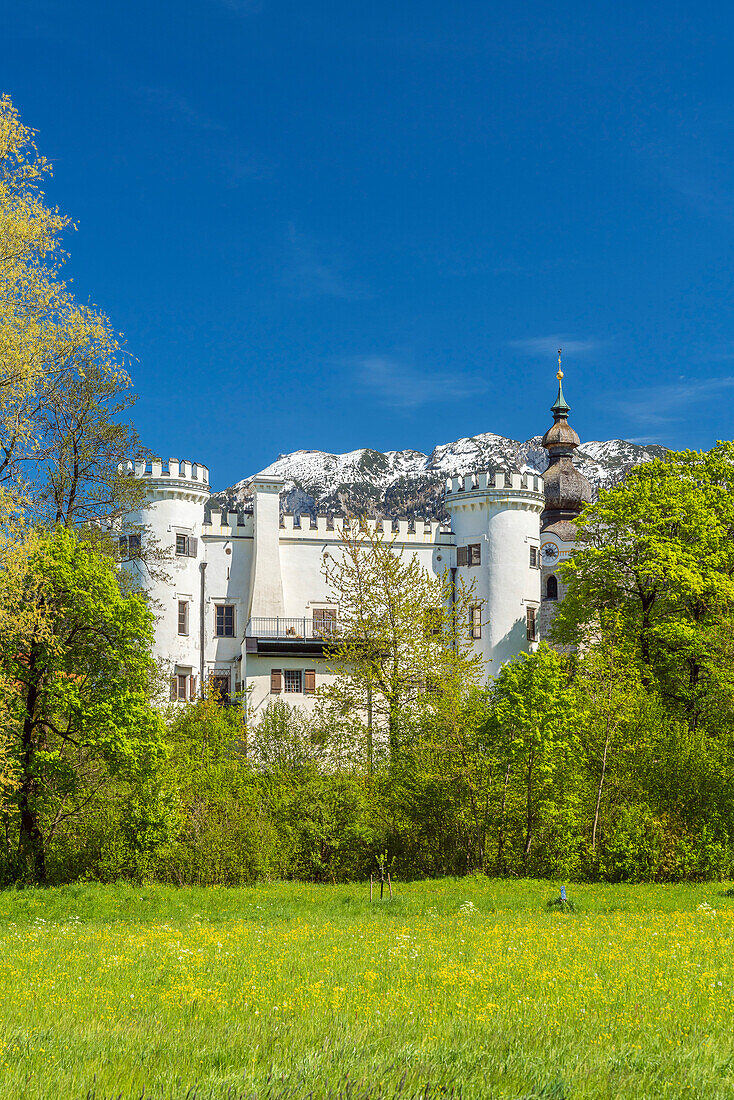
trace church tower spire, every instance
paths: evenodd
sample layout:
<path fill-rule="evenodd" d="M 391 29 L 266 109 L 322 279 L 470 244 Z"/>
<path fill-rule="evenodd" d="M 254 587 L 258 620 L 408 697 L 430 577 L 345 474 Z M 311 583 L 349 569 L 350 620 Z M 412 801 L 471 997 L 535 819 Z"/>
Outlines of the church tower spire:
<path fill-rule="evenodd" d="M 558 394 L 551 408 L 554 422 L 543 437 L 542 444 L 549 454 L 549 465 L 544 475 L 545 491 L 545 508 L 541 516 L 541 532 L 553 528 L 560 537 L 568 542 L 576 540 L 572 524 L 585 504 L 592 500 L 592 491 L 590 483 L 576 468 L 573 461 L 573 455 L 580 442 L 578 435 L 568 423 L 570 409 L 563 394 L 562 383 L 564 376 L 561 366 L 561 348 L 558 352 Z"/>

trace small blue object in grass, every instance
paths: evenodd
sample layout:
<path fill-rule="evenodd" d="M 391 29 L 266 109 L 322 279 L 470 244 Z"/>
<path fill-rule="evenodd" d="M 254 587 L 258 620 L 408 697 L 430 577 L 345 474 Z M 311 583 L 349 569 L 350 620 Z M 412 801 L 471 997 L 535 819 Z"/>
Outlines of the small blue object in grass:
<path fill-rule="evenodd" d="M 576 908 L 573 902 L 568 899 L 565 885 L 560 885 L 560 895 L 547 903 L 548 910 L 554 910 L 566 913 L 576 912 Z"/>

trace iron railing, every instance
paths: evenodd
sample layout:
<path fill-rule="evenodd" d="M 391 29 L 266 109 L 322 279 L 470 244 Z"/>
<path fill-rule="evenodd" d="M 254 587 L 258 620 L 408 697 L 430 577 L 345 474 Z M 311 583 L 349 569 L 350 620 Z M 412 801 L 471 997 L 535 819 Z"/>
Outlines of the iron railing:
<path fill-rule="evenodd" d="M 339 635 L 339 623 L 334 620 L 326 620 L 303 617 L 256 617 L 249 620 L 246 630 L 246 636 L 253 637 L 291 641 L 308 640 L 331 640 Z"/>

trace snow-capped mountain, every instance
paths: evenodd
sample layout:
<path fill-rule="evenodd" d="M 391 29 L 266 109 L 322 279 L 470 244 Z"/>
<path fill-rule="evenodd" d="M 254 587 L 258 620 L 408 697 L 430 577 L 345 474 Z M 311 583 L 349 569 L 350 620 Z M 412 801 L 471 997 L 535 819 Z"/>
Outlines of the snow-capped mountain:
<path fill-rule="evenodd" d="M 443 491 L 446 478 L 481 470 L 504 470 L 522 468 L 541 473 L 547 468 L 547 455 L 538 436 L 521 443 L 490 432 L 435 446 L 430 455 L 411 450 L 381 452 L 365 448 L 343 454 L 332 454 L 318 450 L 300 451 L 281 456 L 259 474 L 282 478 L 285 482 L 280 504 L 284 510 L 298 514 L 366 514 L 387 517 L 402 515 L 444 518 Z M 645 447 L 621 440 L 593 441 L 581 445 L 576 452 L 576 464 L 596 489 L 613 485 L 621 479 L 632 466 L 665 454 L 665 448 L 655 445 Z M 249 487 L 251 476 L 216 495 L 216 502 L 234 507 L 246 505 L 251 494 Z"/>

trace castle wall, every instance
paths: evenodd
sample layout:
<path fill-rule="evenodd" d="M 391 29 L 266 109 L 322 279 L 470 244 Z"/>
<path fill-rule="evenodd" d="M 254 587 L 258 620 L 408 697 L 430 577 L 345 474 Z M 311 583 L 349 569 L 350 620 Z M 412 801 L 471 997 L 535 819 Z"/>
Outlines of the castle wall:
<path fill-rule="evenodd" d="M 323 572 L 325 554 L 338 559 L 344 548 L 344 520 L 304 519 L 302 525 L 279 513 L 280 481 L 263 478 L 254 483 L 254 514 L 241 516 L 213 511 L 209 522 L 204 523 L 204 507 L 210 495 L 206 468 L 172 460 L 164 470 L 160 463 L 134 471 L 147 480 L 148 500 L 136 519 L 168 551 L 167 576 L 149 583 L 159 616 L 155 651 L 171 673 L 189 676 L 197 694 L 210 675 L 227 676 L 230 694 L 250 688 L 250 707 L 258 715 L 270 699 L 271 670 L 302 672 L 301 690 L 277 693 L 284 701 L 312 708 L 316 699 L 305 691 L 305 671 L 315 672 L 317 687 L 330 679 L 328 663 L 314 644 L 314 610 L 334 606 Z M 448 483 L 445 500 L 452 520 L 452 531 L 434 522 L 399 520 L 394 531 L 388 522 L 383 537 L 394 538 L 395 553 L 415 555 L 429 574 L 436 576 L 452 568 L 468 585 L 473 582 L 476 601 L 481 607 L 482 629 L 474 645 L 483 658 L 487 678 L 497 674 L 503 662 L 535 646 L 527 636 L 527 610 L 540 607 L 540 570 L 531 566 L 530 548 L 539 546 L 539 516 L 543 506 L 542 478 L 526 474 L 482 473 Z M 216 636 L 217 607 L 232 609 L 233 636 Z M 181 599 L 189 604 L 188 635 L 178 633 L 178 612 Z M 460 564 L 456 555 L 479 546 L 478 564 Z M 177 538 L 186 540 L 186 553 L 177 553 Z M 374 530 L 383 531 L 379 521 L 370 521 Z"/>

